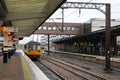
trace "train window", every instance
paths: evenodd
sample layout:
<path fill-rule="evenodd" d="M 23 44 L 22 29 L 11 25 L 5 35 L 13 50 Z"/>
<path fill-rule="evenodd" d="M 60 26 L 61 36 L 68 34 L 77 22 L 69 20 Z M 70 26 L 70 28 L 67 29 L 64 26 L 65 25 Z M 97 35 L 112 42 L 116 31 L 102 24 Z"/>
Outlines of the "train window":
<path fill-rule="evenodd" d="M 33 45 L 33 50 L 36 50 L 36 45 Z"/>
<path fill-rule="evenodd" d="M 37 49 L 38 50 L 40 50 L 40 46 L 38 44 Z"/>
<path fill-rule="evenodd" d="M 30 45 L 28 45 L 28 49 L 31 50 L 32 50 L 32 46 Z"/>
<path fill-rule="evenodd" d="M 56 30 L 56 27 L 53 27 L 53 30 Z"/>

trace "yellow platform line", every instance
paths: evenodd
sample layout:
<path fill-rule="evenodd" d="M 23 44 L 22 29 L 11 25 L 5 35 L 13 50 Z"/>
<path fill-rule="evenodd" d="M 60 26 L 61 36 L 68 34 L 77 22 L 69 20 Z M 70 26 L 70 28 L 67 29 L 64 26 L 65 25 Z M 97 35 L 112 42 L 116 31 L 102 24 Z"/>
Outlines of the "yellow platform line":
<path fill-rule="evenodd" d="M 22 67 L 24 75 L 24 80 L 32 80 L 31 73 L 30 73 L 27 65 L 26 64 L 25 60 L 22 55 L 21 53 L 20 57 L 21 56 Z"/>

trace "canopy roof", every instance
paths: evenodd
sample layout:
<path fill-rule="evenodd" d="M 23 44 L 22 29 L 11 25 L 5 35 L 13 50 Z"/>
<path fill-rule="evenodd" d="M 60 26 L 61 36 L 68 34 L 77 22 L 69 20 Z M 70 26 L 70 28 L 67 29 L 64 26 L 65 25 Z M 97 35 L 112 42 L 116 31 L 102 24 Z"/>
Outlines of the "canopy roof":
<path fill-rule="evenodd" d="M 40 25 L 42 25 L 42 23 L 54 13 L 66 0 L 0 0 L 0 18 L 2 22 L 3 20 L 3 24 L 0 21 L 0 27 L 1 25 L 1 24 L 3 25 L 2 26 L 6 26 L 13 27 L 17 29 L 19 30 L 16 32 L 14 32 L 14 36 L 19 38 L 27 36 L 30 36 L 35 30 L 39 28 Z"/>

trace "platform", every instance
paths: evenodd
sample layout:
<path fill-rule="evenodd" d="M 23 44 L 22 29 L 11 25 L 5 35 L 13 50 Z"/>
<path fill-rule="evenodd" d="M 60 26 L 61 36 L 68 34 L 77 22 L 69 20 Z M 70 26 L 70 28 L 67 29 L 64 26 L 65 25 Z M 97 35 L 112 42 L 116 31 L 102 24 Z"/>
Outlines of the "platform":
<path fill-rule="evenodd" d="M 9 59 L 8 58 L 8 62 L 7 63 L 3 63 L 3 56 L 0 56 L 0 80 L 49 80 L 39 68 L 26 56 L 22 50 L 16 50 L 15 54 Z"/>

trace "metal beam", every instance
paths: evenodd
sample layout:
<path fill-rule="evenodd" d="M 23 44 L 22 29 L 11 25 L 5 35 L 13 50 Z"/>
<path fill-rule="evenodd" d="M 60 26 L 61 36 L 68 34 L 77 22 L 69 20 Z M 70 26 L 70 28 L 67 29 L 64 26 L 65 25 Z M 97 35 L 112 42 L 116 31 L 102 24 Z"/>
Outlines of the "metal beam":
<path fill-rule="evenodd" d="M 50 55 L 50 34 L 48 34 L 48 55 Z"/>
<path fill-rule="evenodd" d="M 44 26 L 49 27 L 49 26 L 54 27 L 59 27 L 57 26 L 62 27 L 73 27 L 74 26 L 79 27 L 83 27 L 83 23 L 64 23 L 64 26 L 62 26 L 62 23 L 58 22 L 53 23 L 55 22 L 46 22 L 44 23 L 40 26 Z"/>
<path fill-rule="evenodd" d="M 41 28 L 35 31 L 34 34 L 54 34 L 55 35 L 55 34 L 61 34 L 61 35 L 70 35 L 71 34 L 71 35 L 82 35 L 83 34 L 83 31 L 82 30 L 83 30 L 83 24 L 82 23 L 64 23 L 64 26 L 63 26 L 63 23 L 53 23 L 53 22 L 45 22 L 44 24 L 42 24 Z M 63 30 L 62 31 L 58 29 L 58 26 L 59 26 L 59 28 L 61 28 L 62 29 L 63 28 Z M 71 29 L 74 28 L 74 30 Z M 45 27 L 45 28 L 42 28 Z M 63 27 L 64 27 L 64 28 Z M 68 28 L 69 28 L 69 29 Z"/>
<path fill-rule="evenodd" d="M 107 71 L 111 71 L 110 58 L 111 53 L 110 50 L 110 46 L 111 42 L 110 39 L 111 34 L 110 33 L 111 19 L 111 13 L 110 15 L 111 11 L 111 5 L 110 4 L 98 3 L 92 3 L 78 2 L 68 2 L 64 3 L 61 7 L 63 9 L 73 8 L 84 9 L 96 9 L 103 13 L 104 15 L 105 13 L 106 21 L 106 59 L 105 70 Z M 107 11 L 105 11 L 100 8 L 104 6 L 106 9 L 105 10 Z"/>
<path fill-rule="evenodd" d="M 40 29 L 37 30 L 33 33 L 36 34 L 59 34 L 63 35 L 61 34 L 68 35 L 68 34 L 71 35 L 69 34 L 74 35 L 79 35 L 83 34 L 83 30 L 82 32 L 83 28 L 83 24 L 81 23 L 64 23 L 64 26 L 63 23 L 58 23 L 50 22 L 46 22 L 43 24 L 42 25 L 40 28 Z M 74 30 L 71 29 L 74 27 Z M 64 28 L 63 29 L 63 27 L 64 27 Z M 69 29 L 68 30 L 68 28 L 69 28 Z M 60 31 L 60 29 L 61 29 L 61 30 Z"/>
<path fill-rule="evenodd" d="M 61 30 L 63 31 L 64 23 L 64 7 L 62 10 L 62 26 Z"/>
<path fill-rule="evenodd" d="M 30 19 L 34 19 L 45 18 L 46 16 L 46 14 L 44 13 L 8 13 L 6 16 L 5 21 L 12 21 L 21 20 Z"/>
<path fill-rule="evenodd" d="M 34 34 L 48 34 L 55 35 L 59 34 L 64 35 L 82 35 L 83 33 L 79 31 L 74 31 L 76 30 L 72 31 L 62 31 L 64 32 L 57 30 L 43 30 L 39 29 L 35 31 Z"/>
<path fill-rule="evenodd" d="M 110 4 L 106 4 L 106 64 L 105 69 L 109 71 L 110 70 L 111 70 L 110 60 L 111 54 L 110 48 L 111 44 L 110 42 L 111 40 L 110 39 L 111 35 L 110 31 L 111 23 L 111 14 L 110 16 L 111 9 L 111 5 Z"/>
<path fill-rule="evenodd" d="M 100 8 L 104 6 L 107 4 L 101 3 L 92 3 L 78 2 L 68 2 L 64 3 L 61 7 L 63 9 L 64 8 L 65 9 L 72 8 L 85 9 L 96 9 L 105 14 L 105 11 Z"/>

